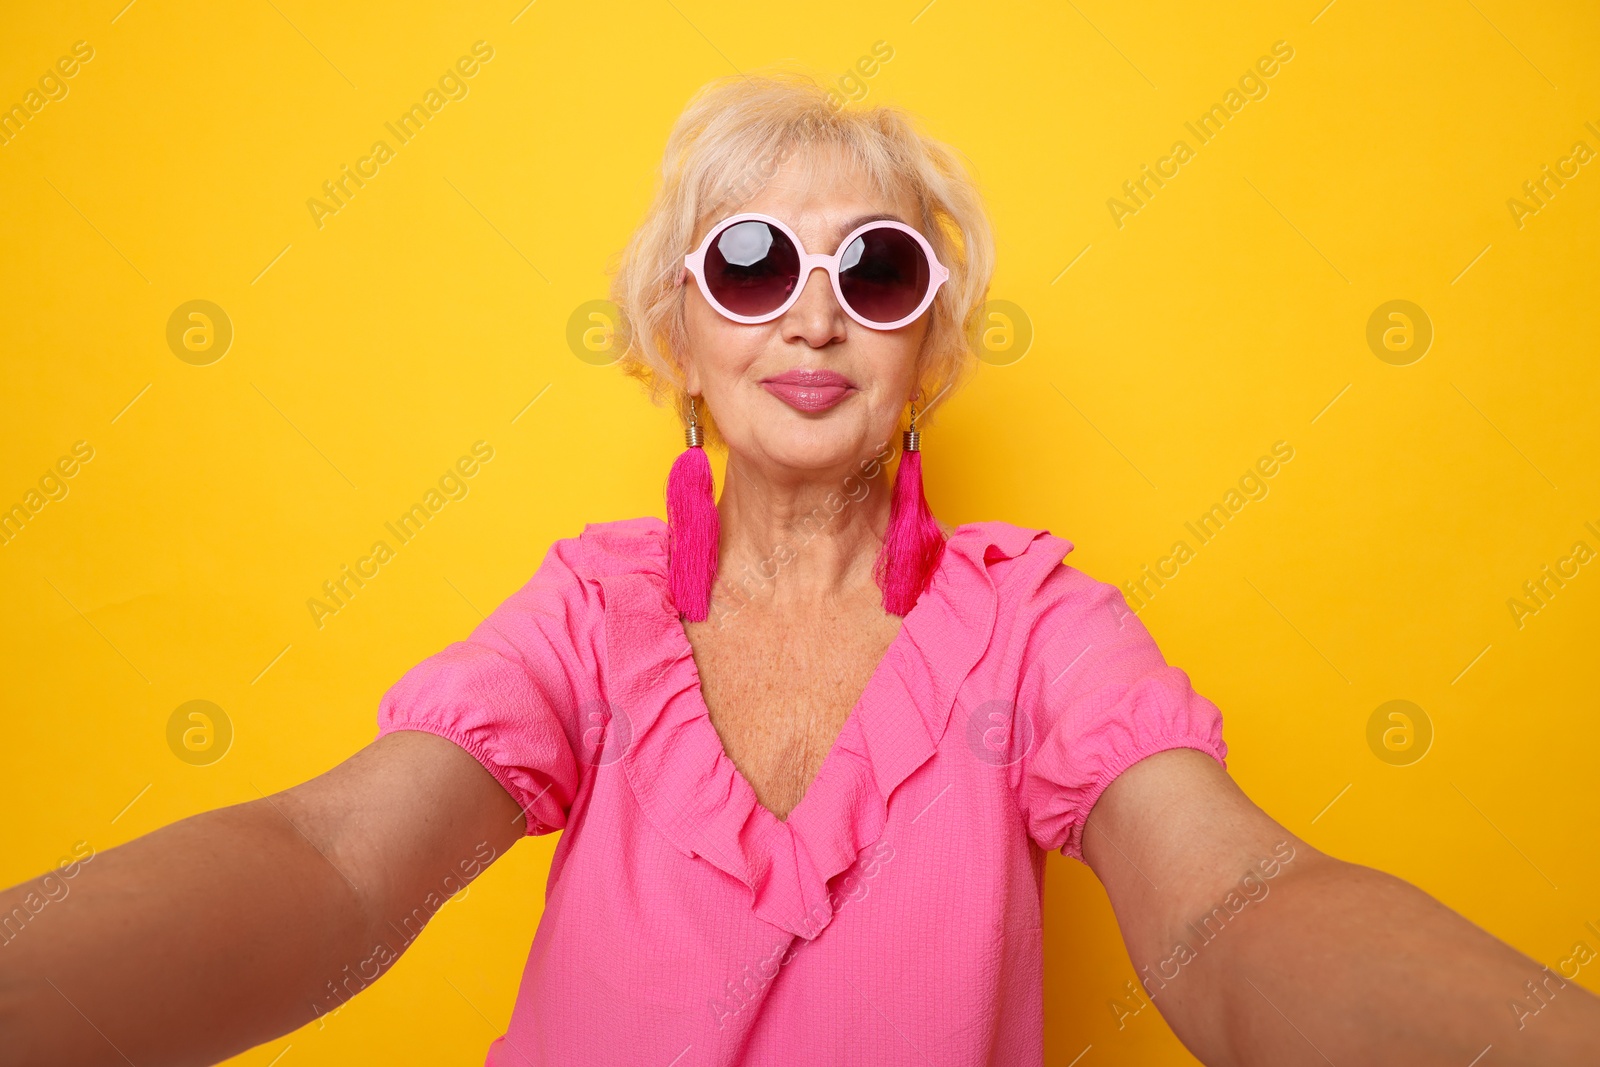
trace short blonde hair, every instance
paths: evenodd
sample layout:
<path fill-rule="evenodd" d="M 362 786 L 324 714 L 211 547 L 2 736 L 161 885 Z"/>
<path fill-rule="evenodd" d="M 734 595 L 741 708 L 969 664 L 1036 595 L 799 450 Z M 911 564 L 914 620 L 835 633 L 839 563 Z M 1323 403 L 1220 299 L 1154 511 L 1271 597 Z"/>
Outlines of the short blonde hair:
<path fill-rule="evenodd" d="M 907 190 L 919 205 L 922 218 L 906 220 L 924 234 L 951 275 L 931 304 L 928 331 L 919 357 L 918 384 L 923 396 L 916 415 L 920 430 L 977 361 L 967 336 L 987 296 L 995 259 L 992 229 L 971 167 L 955 149 L 926 135 L 910 115 L 894 105 L 849 108 L 807 73 L 779 68 L 764 73 L 732 75 L 708 82 L 689 100 L 667 139 L 658 189 L 643 219 L 613 264 L 610 297 L 621 313 L 613 342 L 624 351 L 617 365 L 644 384 L 655 405 L 670 396 L 686 426 L 688 414 L 681 355 L 687 348 L 683 293 L 677 278 L 698 234 L 753 196 L 793 154 L 804 148 L 834 149 L 863 171 L 881 194 Z M 724 444 L 704 407 L 695 414 L 705 426 L 708 443 Z M 798 161 L 809 178 L 826 152 L 805 152 Z"/>

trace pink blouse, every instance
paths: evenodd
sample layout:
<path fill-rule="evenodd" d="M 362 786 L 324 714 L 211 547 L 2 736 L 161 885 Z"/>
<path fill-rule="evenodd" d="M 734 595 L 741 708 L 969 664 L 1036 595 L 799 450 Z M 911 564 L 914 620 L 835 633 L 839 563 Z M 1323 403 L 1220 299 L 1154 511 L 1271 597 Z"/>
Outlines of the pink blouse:
<path fill-rule="evenodd" d="M 666 523 L 646 517 L 587 525 L 579 536 L 555 541 L 534 577 L 470 634 L 414 666 L 380 700 L 380 735 L 407 728 L 443 735 L 475 756 L 525 811 L 528 835 L 565 829 L 551 863 L 545 904 L 507 1032 L 488 1048 L 488 1067 L 782 1064 L 1042 1064 L 1042 891 L 1045 849 L 1080 859 L 1084 820 L 1102 791 L 1127 766 L 1160 750 L 1188 746 L 1225 761 L 1220 712 L 1162 654 L 1117 589 L 1063 563 L 1072 543 L 1046 532 L 991 520 L 956 527 L 928 588 L 908 614 L 801 801 L 783 821 L 762 806 L 723 748 L 705 705 L 691 648 L 666 592 Z"/>

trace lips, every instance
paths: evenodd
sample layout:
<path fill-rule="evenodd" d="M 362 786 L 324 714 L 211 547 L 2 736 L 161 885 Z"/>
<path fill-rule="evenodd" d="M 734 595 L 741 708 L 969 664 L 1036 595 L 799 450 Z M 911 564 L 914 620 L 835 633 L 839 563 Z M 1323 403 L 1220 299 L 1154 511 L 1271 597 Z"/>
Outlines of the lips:
<path fill-rule="evenodd" d="M 797 368 L 762 380 L 761 385 L 771 393 L 798 410 L 809 412 L 824 411 L 834 406 L 857 390 L 851 381 L 838 373 L 826 370 Z"/>

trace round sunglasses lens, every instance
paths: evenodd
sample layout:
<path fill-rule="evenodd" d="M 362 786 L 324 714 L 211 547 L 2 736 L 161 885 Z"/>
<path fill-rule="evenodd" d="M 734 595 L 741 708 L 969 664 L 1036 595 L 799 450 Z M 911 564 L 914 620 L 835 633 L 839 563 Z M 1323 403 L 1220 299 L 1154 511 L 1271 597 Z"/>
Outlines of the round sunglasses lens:
<path fill-rule="evenodd" d="M 799 256 L 792 243 L 782 232 L 760 220 L 745 220 L 729 226 L 715 238 L 707 250 L 704 261 L 705 280 L 712 295 L 727 310 L 737 315 L 758 316 L 772 312 L 787 300 L 799 278 Z"/>
<path fill-rule="evenodd" d="M 904 231 L 888 226 L 866 231 L 853 240 L 842 257 L 839 280 L 842 295 L 853 310 L 867 320 L 877 323 L 897 322 L 915 311 L 928 291 L 931 274 L 928 258 L 917 241 Z"/>

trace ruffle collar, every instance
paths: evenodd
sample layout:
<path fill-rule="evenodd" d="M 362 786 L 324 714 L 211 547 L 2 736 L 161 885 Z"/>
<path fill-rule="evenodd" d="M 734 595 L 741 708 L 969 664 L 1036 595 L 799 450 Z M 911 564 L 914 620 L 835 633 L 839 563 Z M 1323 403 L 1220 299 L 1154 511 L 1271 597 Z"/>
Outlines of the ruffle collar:
<path fill-rule="evenodd" d="M 957 692 L 987 648 L 996 622 L 999 599 L 989 564 L 1019 555 L 1047 532 L 995 521 L 964 524 L 951 533 L 929 586 L 906 617 L 800 803 L 782 821 L 758 802 L 753 789 L 726 753 L 706 706 L 689 640 L 666 592 L 667 524 L 658 517 L 588 524 L 580 537 L 589 578 L 600 584 L 604 605 L 609 703 L 627 715 L 631 738 L 620 762 L 628 783 L 648 821 L 683 853 L 699 857 L 750 887 L 753 913 L 775 926 L 809 941 L 832 921 L 828 884 L 882 835 L 894 789 L 931 758 L 948 724 Z"/>

